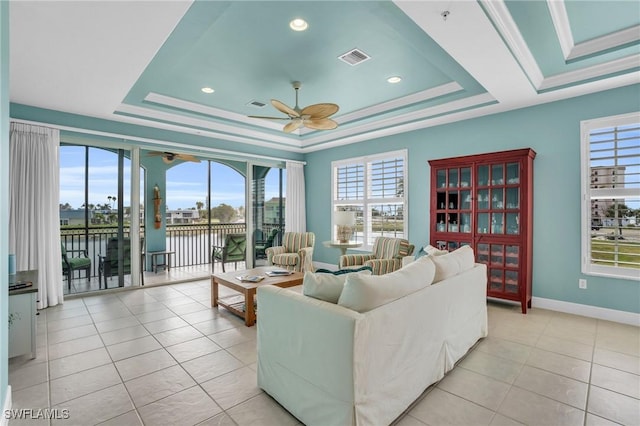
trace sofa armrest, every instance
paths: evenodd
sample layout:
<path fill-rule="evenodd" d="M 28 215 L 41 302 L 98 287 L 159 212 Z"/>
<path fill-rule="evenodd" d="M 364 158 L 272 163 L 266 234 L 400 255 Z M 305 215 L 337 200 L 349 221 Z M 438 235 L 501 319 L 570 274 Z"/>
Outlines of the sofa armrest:
<path fill-rule="evenodd" d="M 263 389 L 305 424 L 336 424 L 351 425 L 353 421 L 354 388 L 353 384 L 354 332 L 356 325 L 362 314 L 340 306 L 309 297 L 288 289 L 268 285 L 257 288 L 257 299 L 259 318 L 257 324 L 258 386 Z"/>
<path fill-rule="evenodd" d="M 281 254 L 285 252 L 284 246 L 272 246 L 274 247 L 270 247 L 265 250 L 267 257 L 268 264 L 272 265 L 273 264 L 272 260 L 274 255 Z"/>
<path fill-rule="evenodd" d="M 370 259 L 363 264 L 366 266 L 371 266 L 373 275 L 381 275 L 392 272 L 402 267 L 402 259 Z"/>
<path fill-rule="evenodd" d="M 340 270 L 341 269 L 347 268 L 355 266 L 363 266 L 367 260 L 375 259 L 375 255 L 371 254 L 350 254 L 346 255 L 342 255 L 340 258 L 339 263 Z"/>
<path fill-rule="evenodd" d="M 412 255 L 410 256 L 404 256 L 402 259 L 402 267 L 404 267 L 413 262 L 416 260 L 416 257 Z"/>

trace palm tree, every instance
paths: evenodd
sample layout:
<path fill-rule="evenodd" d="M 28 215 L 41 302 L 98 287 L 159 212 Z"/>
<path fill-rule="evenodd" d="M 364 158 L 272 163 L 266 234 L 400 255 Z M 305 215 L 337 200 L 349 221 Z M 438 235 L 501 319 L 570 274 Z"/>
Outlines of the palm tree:
<path fill-rule="evenodd" d="M 111 210 L 111 204 L 113 201 L 114 205 L 116 201 L 116 197 L 114 196 L 109 196 L 106 198 L 110 201 L 109 202 L 107 209 Z"/>

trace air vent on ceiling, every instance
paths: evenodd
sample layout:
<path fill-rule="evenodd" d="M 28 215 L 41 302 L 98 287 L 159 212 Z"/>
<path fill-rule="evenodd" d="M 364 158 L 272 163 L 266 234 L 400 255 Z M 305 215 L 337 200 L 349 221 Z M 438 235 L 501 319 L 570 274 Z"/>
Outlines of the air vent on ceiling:
<path fill-rule="evenodd" d="M 371 58 L 371 57 L 364 52 L 356 48 L 355 48 L 350 51 L 346 53 L 339 56 L 339 59 L 347 63 L 352 66 L 357 65 Z"/>
<path fill-rule="evenodd" d="M 245 105 L 257 108 L 262 108 L 266 106 L 266 103 L 261 102 L 256 100 L 253 100 L 249 102 Z"/>

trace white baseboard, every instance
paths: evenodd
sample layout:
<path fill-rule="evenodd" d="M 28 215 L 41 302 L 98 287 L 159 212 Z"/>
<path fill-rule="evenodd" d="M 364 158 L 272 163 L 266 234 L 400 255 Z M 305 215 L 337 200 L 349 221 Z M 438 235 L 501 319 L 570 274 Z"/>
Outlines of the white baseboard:
<path fill-rule="evenodd" d="M 12 405 L 12 397 L 11 386 L 9 385 L 8 384 L 6 392 L 6 396 L 3 407 L 2 411 L 0 414 L 0 426 L 8 426 L 9 424 L 9 419 L 5 417 L 7 417 L 4 413 L 11 409 Z"/>
<path fill-rule="evenodd" d="M 567 313 L 589 317 L 616 322 L 628 324 L 636 326 L 640 326 L 640 314 L 587 305 L 579 304 L 551 299 L 532 297 L 532 306 L 534 307 Z"/>

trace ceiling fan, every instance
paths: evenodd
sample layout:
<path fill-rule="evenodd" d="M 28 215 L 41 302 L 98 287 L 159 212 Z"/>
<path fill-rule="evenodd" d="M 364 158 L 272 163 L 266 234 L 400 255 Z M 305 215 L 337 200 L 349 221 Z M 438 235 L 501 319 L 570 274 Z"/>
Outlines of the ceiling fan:
<path fill-rule="evenodd" d="M 301 82 L 295 81 L 292 85 L 295 90 L 296 100 L 295 108 L 291 108 L 282 102 L 275 99 L 271 99 L 271 104 L 277 109 L 287 115 L 287 117 L 248 116 L 251 118 L 257 118 L 275 120 L 289 120 L 290 122 L 284 126 L 283 131 L 289 133 L 303 126 L 311 129 L 322 130 L 330 130 L 338 127 L 338 123 L 333 120 L 328 118 L 339 110 L 339 106 L 332 103 L 322 103 L 310 105 L 301 109 L 298 105 L 298 92 L 301 86 Z"/>
<path fill-rule="evenodd" d="M 200 163 L 200 160 L 194 156 L 189 154 L 185 154 L 168 152 L 150 151 L 147 156 L 162 156 L 162 160 L 167 164 L 170 164 L 177 159 L 184 161 L 189 161 L 193 162 Z"/>

